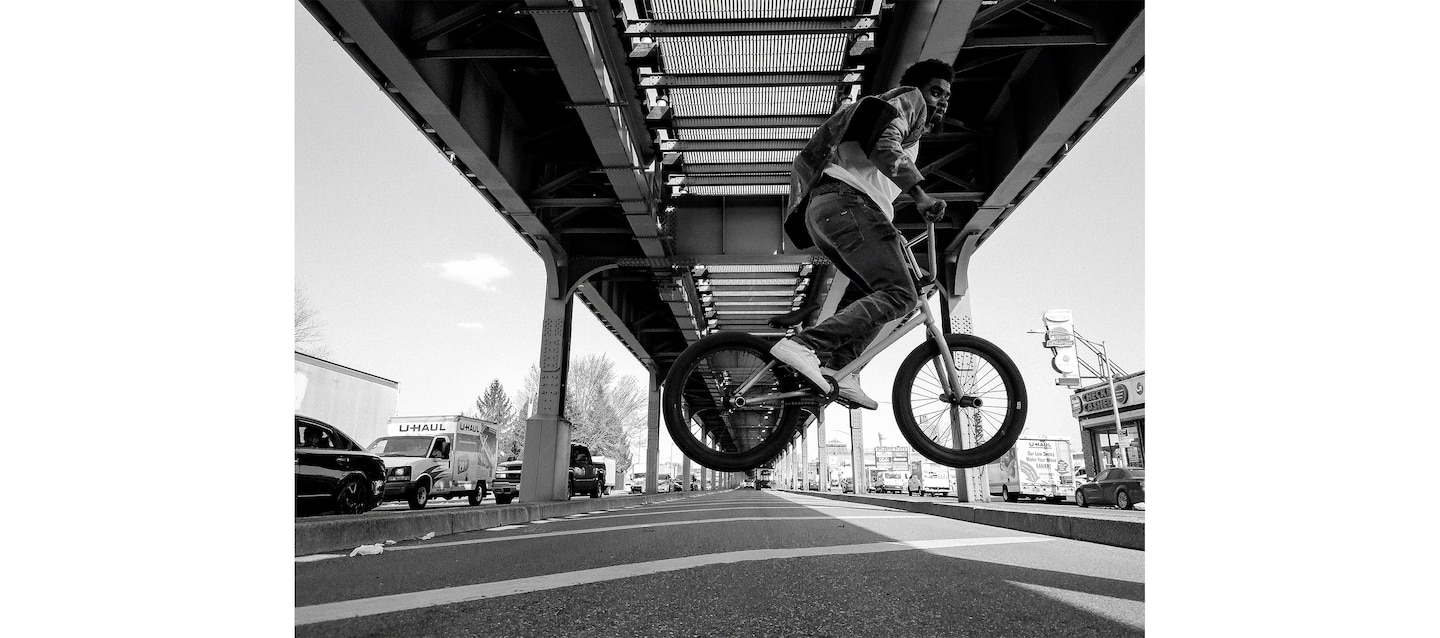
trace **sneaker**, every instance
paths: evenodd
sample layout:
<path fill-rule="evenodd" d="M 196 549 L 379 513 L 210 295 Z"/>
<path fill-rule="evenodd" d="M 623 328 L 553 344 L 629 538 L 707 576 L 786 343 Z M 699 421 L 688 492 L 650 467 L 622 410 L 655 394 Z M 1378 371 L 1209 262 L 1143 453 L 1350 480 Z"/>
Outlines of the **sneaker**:
<path fill-rule="evenodd" d="M 878 409 L 878 402 L 866 394 L 861 387 L 858 374 L 852 374 L 838 381 L 838 396 L 865 409 L 874 410 Z M 822 373 L 835 377 L 837 372 L 826 368 L 822 368 Z"/>
<path fill-rule="evenodd" d="M 778 360 L 794 369 L 811 382 L 815 388 L 828 391 L 831 387 L 829 382 L 825 380 L 820 369 L 820 363 L 812 349 L 791 338 L 781 340 L 771 348 L 770 354 Z"/>

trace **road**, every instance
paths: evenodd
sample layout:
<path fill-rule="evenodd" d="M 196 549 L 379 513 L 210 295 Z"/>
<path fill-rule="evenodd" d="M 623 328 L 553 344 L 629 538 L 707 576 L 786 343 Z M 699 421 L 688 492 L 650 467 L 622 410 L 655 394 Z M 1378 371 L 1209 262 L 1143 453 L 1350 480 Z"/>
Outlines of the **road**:
<path fill-rule="evenodd" d="M 793 492 L 731 490 L 685 499 L 395 544 L 379 555 L 349 557 L 344 554 L 297 557 L 295 568 L 296 636 L 548 636 L 589 634 L 639 636 L 713 635 L 1140 636 L 1144 628 L 1144 552 L 1033 534 Z"/>

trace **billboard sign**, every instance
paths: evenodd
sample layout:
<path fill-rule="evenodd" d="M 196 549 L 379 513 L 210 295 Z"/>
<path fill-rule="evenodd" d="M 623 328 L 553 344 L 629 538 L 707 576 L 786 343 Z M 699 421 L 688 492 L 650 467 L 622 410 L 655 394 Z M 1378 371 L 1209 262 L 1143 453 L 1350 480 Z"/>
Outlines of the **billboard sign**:
<path fill-rule="evenodd" d="M 1075 387 L 1080 385 L 1079 365 L 1073 328 L 1071 311 L 1067 309 L 1054 309 L 1045 311 L 1043 318 L 1045 325 L 1045 337 L 1044 346 L 1052 351 L 1052 368 L 1061 375 L 1055 380 L 1057 385 Z"/>

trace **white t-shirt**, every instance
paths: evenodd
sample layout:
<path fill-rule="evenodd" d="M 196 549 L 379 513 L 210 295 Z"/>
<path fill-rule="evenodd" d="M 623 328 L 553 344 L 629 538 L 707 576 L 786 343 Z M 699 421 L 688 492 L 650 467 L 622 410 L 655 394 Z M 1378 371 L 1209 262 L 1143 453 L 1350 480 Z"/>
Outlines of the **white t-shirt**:
<path fill-rule="evenodd" d="M 837 154 L 824 169 L 823 173 L 848 184 L 870 197 L 877 205 L 888 221 L 894 221 L 893 202 L 901 193 L 900 188 L 887 176 L 880 171 L 862 150 L 858 142 L 850 141 L 838 145 Z M 918 142 L 903 149 L 913 162 L 918 161 Z"/>

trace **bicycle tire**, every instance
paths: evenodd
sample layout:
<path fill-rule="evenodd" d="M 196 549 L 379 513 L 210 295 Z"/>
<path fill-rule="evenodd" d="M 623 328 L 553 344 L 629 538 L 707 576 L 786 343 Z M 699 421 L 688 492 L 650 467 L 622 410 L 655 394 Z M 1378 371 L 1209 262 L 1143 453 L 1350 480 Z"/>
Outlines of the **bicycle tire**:
<path fill-rule="evenodd" d="M 790 400 L 771 408 L 727 409 L 729 393 L 745 381 L 760 367 L 773 360 L 769 353 L 771 343 L 759 337 L 741 332 L 722 332 L 705 337 L 688 347 L 671 366 L 663 385 L 662 412 L 673 442 L 686 457 L 707 468 L 720 471 L 746 471 L 772 460 L 789 442 L 797 426 L 806 416 L 803 409 Z M 751 394 L 766 392 L 786 392 L 801 389 L 800 382 L 788 368 L 778 366 L 771 368 L 753 388 Z"/>
<path fill-rule="evenodd" d="M 936 363 L 941 353 L 933 340 L 928 340 L 911 352 L 901 364 L 896 374 L 892 395 L 897 424 L 903 436 L 916 451 L 932 461 L 954 468 L 970 468 L 982 466 L 999 458 L 1012 448 L 1022 432 L 1028 408 L 1024 381 L 1013 362 L 998 346 L 972 335 L 955 334 L 946 336 L 962 387 L 962 401 L 978 398 L 978 404 L 959 408 L 968 426 L 979 430 L 980 444 L 970 448 L 962 448 L 954 441 L 955 435 L 948 417 L 951 403 L 942 398 Z M 917 415 L 917 407 L 937 409 Z"/>

